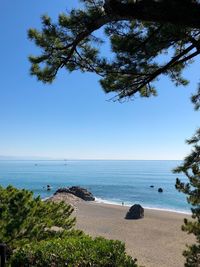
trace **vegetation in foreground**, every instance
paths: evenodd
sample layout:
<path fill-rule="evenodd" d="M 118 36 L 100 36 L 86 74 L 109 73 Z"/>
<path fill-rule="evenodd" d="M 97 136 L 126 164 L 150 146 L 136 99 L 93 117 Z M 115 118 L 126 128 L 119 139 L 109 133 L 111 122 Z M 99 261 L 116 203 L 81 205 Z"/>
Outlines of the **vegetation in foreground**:
<path fill-rule="evenodd" d="M 54 267 L 68 266 L 75 267 L 84 267 L 88 266 L 99 267 L 137 267 L 136 261 L 126 254 L 125 249 L 125 245 L 119 241 L 108 240 L 100 237 L 94 239 L 86 235 L 81 231 L 72 229 L 75 223 L 75 218 L 71 218 L 73 208 L 63 202 L 58 203 L 41 201 L 40 197 L 34 198 L 32 192 L 23 189 L 21 190 L 10 186 L 6 188 L 0 187 L 0 243 L 4 243 L 7 245 L 9 254 L 8 261 L 8 265 L 14 267 L 41 267 L 45 266 Z"/>
<path fill-rule="evenodd" d="M 75 266 L 84 267 L 92 266 L 97 267 L 135 267 L 137 266 L 134 260 L 129 256 L 125 255 L 125 246 L 119 241 L 107 240 L 101 237 L 93 239 L 90 237 L 83 234 L 80 237 L 72 236 L 68 238 L 59 239 L 61 238 L 56 238 L 46 241 L 42 241 L 38 243 L 29 244 L 22 248 L 17 250 L 14 254 L 11 259 L 11 266 L 16 267 L 35 266 L 39 267 L 48 266 L 53 266 L 60 267 L 64 266 L 75 267 Z"/>
<path fill-rule="evenodd" d="M 97 74 L 100 78 L 100 83 L 105 92 L 117 93 L 113 100 L 123 100 L 134 96 L 138 94 L 143 97 L 148 97 L 157 94 L 155 83 L 161 75 L 167 76 L 176 86 L 180 85 L 185 86 L 189 82 L 182 75 L 184 69 L 193 63 L 193 59 L 200 54 L 200 23 L 199 19 L 200 5 L 199 0 L 150 1 L 142 0 L 138 1 L 106 0 L 81 0 L 83 7 L 71 10 L 68 14 L 60 14 L 57 23 L 53 23 L 49 16 L 42 16 L 42 30 L 29 29 L 29 37 L 40 49 L 40 56 L 30 56 L 31 68 L 31 74 L 36 76 L 41 81 L 45 83 L 52 83 L 62 67 L 70 72 L 78 70 Z M 197 242 L 184 253 L 187 267 L 200 266 L 200 150 L 199 146 L 200 136 L 200 129 L 196 135 L 188 142 L 194 145 L 194 149 L 177 170 L 177 172 L 183 172 L 188 178 L 189 182 L 185 184 L 177 180 L 176 188 L 188 195 L 188 202 L 193 206 L 192 211 L 194 221 L 185 221 L 184 230 L 195 235 Z M 96 35 L 96 30 L 104 28 L 105 37 L 110 41 L 112 56 L 102 56 L 101 46 L 104 42 L 101 36 Z M 197 110 L 200 106 L 200 87 L 192 99 L 196 106 Z"/>
<path fill-rule="evenodd" d="M 27 243 L 35 241 L 47 240 L 53 237 L 61 237 L 66 234 L 70 234 L 75 223 L 75 218 L 70 217 L 73 211 L 73 208 L 63 202 L 58 203 L 48 202 L 42 201 L 40 197 L 34 198 L 33 193 L 27 190 L 21 189 L 23 190 L 17 189 L 9 185 L 7 188 L 0 187 L 0 243 L 6 243 L 9 249 L 12 250 L 22 246 Z M 59 227 L 62 231 L 54 231 L 55 227 Z"/>
<path fill-rule="evenodd" d="M 190 205 L 192 205 L 192 219 L 194 220 L 190 220 L 184 219 L 184 225 L 182 226 L 182 230 L 194 235 L 196 238 L 196 243 L 191 245 L 192 246 L 187 246 L 187 250 L 184 251 L 183 254 L 186 258 L 185 267 L 195 267 L 199 266 L 200 262 L 200 144 L 199 146 L 200 140 L 200 128 L 193 137 L 186 142 L 193 145 L 193 149 L 190 155 L 187 156 L 184 161 L 183 164 L 176 169 L 175 172 L 180 173 L 184 173 L 188 177 L 188 182 L 184 183 L 177 179 L 176 186 L 177 189 L 187 195 L 187 200 Z"/>
<path fill-rule="evenodd" d="M 181 182 L 177 177 L 176 185 L 176 189 L 181 192 L 187 195 L 187 199 L 188 203 L 193 207 L 191 208 L 192 214 L 192 220 L 184 219 L 184 224 L 181 229 L 189 234 L 193 234 L 196 238 L 196 243 L 186 247 L 188 248 L 183 253 L 186 260 L 185 267 L 196 267 L 200 265 L 200 127 L 191 139 L 187 140 L 188 145 L 193 145 L 193 148 L 190 154 L 186 157 L 181 165 L 174 170 L 175 173 L 183 173 L 188 178 L 188 182 L 186 183 Z M 200 90 L 199 88 L 197 95 L 193 96 L 191 99 L 197 112 L 200 108 Z"/>

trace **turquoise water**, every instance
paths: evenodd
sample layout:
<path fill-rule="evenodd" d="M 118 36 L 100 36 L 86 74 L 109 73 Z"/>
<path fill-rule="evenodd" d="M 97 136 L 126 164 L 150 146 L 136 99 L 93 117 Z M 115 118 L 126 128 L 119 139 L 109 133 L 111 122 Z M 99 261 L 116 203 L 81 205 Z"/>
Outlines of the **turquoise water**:
<path fill-rule="evenodd" d="M 177 191 L 174 187 L 177 174 L 172 174 L 171 170 L 181 163 L 177 161 L 99 161 L 92 160 L 78 161 L 37 161 L 0 161 L 0 183 L 2 186 L 13 185 L 19 188 L 25 188 L 33 191 L 35 195 L 39 195 L 43 198 L 49 197 L 54 191 L 60 187 L 78 185 L 85 187 L 93 193 L 97 200 L 107 203 L 125 203 L 125 205 L 131 205 L 135 203 L 139 203 L 147 208 L 162 209 L 183 212 L 191 212 L 186 200 L 185 195 Z M 47 184 L 51 185 L 53 189 L 49 192 L 44 189 Z M 164 189 L 164 193 L 158 193 L 157 190 L 160 186 Z M 183 181 L 187 180 L 184 176 L 178 175 Z M 150 188 L 150 185 L 154 185 L 154 188 Z"/>

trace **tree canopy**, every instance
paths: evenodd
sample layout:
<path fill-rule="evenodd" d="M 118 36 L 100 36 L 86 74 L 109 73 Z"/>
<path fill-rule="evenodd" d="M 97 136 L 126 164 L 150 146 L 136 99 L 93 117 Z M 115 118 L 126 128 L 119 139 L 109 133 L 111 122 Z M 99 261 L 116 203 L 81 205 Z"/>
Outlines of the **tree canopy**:
<path fill-rule="evenodd" d="M 177 85 L 187 85 L 188 81 L 182 77 L 182 71 L 200 53 L 200 20 L 199 16 L 200 12 L 200 5 L 199 1 L 179 0 L 172 1 L 166 0 L 161 1 L 147 0 L 134 1 L 128 0 L 81 0 L 83 8 L 70 10 L 69 14 L 59 14 L 58 21 L 54 23 L 50 17 L 46 15 L 42 16 L 42 30 L 30 29 L 28 33 L 29 38 L 35 42 L 37 46 L 41 48 L 41 54 L 38 56 L 30 56 L 31 68 L 31 74 L 36 75 L 38 79 L 46 83 L 51 83 L 56 77 L 59 70 L 63 68 L 70 72 L 78 70 L 85 72 L 90 72 L 95 73 L 100 76 L 100 82 L 105 92 L 116 92 L 116 99 L 122 99 L 132 96 L 137 93 L 145 97 L 156 94 L 154 83 L 162 73 L 167 76 Z M 96 31 L 101 28 L 103 28 L 105 35 L 110 42 L 111 52 L 109 57 L 103 56 L 101 52 L 101 45 L 103 45 L 104 38 L 100 38 Z M 165 54 L 164 58 L 159 56 Z"/>

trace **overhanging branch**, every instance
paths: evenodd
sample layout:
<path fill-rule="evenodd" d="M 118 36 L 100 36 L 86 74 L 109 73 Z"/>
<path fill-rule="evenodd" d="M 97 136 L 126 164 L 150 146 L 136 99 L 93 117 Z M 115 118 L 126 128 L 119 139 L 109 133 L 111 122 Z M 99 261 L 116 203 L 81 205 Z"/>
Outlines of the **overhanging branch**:
<path fill-rule="evenodd" d="M 107 13 L 113 16 L 125 17 L 132 20 L 135 19 L 144 21 L 164 23 L 171 23 L 171 24 L 194 28 L 200 28 L 200 4 L 196 2 L 187 0 L 176 0 L 172 1 L 166 0 L 146 0 L 134 1 L 127 3 L 122 3 L 122 1 L 116 0 L 106 0 L 104 7 Z"/>

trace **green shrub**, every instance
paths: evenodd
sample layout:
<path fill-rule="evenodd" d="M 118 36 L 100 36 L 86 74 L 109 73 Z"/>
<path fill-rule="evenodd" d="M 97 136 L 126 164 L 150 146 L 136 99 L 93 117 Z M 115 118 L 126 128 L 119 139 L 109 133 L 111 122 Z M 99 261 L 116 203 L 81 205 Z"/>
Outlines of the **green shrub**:
<path fill-rule="evenodd" d="M 59 236 L 65 235 L 65 233 L 69 233 L 75 223 L 75 218 L 71 218 L 70 216 L 73 212 L 73 208 L 63 202 L 58 203 L 41 201 L 40 197 L 34 198 L 33 193 L 27 190 L 22 189 L 22 190 L 17 189 L 11 186 L 4 188 L 0 186 L 0 243 L 6 243 L 11 250 L 33 241 L 38 241 L 54 237 Z M 60 231 L 53 230 L 55 226 L 59 227 Z"/>
<path fill-rule="evenodd" d="M 4 188 L 0 186 L 0 242 L 5 243 L 8 247 L 10 256 L 8 260 L 8 266 L 17 267 L 59 267 L 63 266 L 74 267 L 102 267 L 136 267 L 136 261 L 126 254 L 125 249 L 125 245 L 119 241 L 107 240 L 103 238 L 97 238 L 93 239 L 82 232 L 73 228 L 76 219 L 70 217 L 74 209 L 63 202 L 58 203 L 42 201 L 39 197 L 34 198 L 33 193 L 24 189 L 20 190 L 10 186 Z M 59 231 L 54 231 L 55 227 L 59 227 Z"/>
<path fill-rule="evenodd" d="M 10 261 L 12 267 L 54 267 L 68 266 L 69 267 L 90 267 L 88 266 L 97 267 L 137 267 L 136 261 L 126 254 L 125 249 L 125 245 L 119 241 L 107 240 L 101 237 L 93 239 L 91 237 L 84 235 L 77 237 L 71 237 L 62 239 L 60 238 L 56 238 L 47 241 L 43 241 L 36 243 L 29 244 L 18 250 L 14 253 Z"/>

